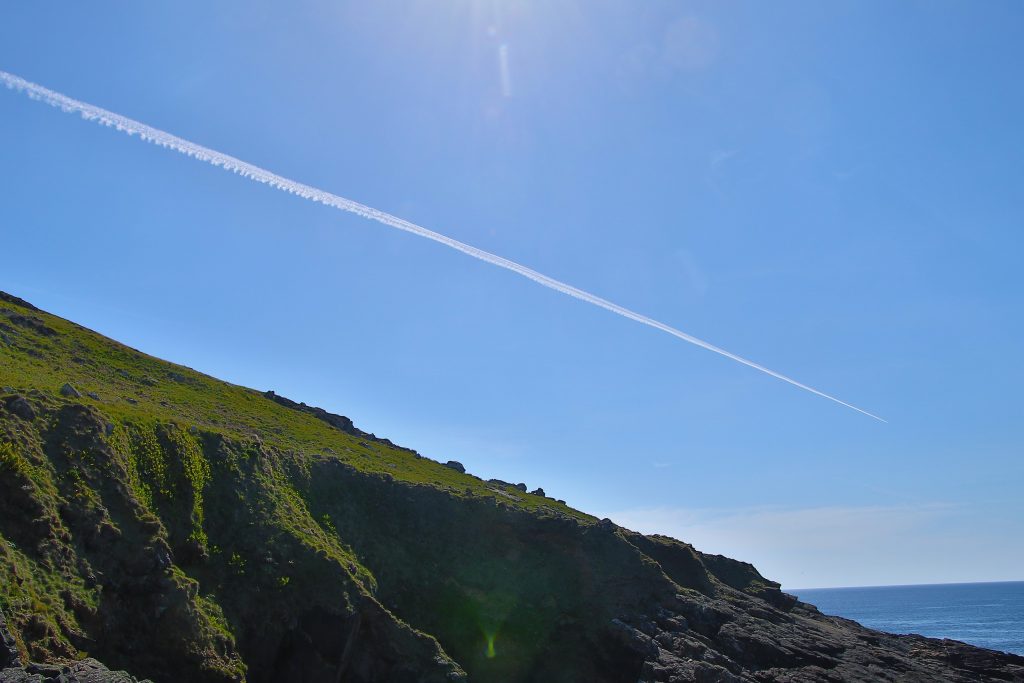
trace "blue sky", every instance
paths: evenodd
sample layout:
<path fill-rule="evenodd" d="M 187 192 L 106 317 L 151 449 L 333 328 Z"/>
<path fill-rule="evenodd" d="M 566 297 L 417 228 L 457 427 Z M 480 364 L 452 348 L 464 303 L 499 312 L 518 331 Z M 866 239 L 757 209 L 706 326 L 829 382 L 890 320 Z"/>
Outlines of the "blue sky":
<path fill-rule="evenodd" d="M 418 238 L 275 191 L 61 113 L 7 90 L 0 92 L 0 288 L 136 347 L 240 384 L 267 389 L 348 415 L 360 426 L 442 460 L 456 458 L 480 476 L 524 481 L 583 509 L 647 532 L 661 531 L 750 562 L 788 587 L 1024 579 L 1024 405 L 1022 236 L 1024 157 L 1023 9 L 1015 2 L 700 3 L 587 0 L 378 0 L 366 2 L 17 4 L 0 9 L 0 69 L 485 248 L 689 332 L 889 419 L 883 424 L 737 364 Z"/>

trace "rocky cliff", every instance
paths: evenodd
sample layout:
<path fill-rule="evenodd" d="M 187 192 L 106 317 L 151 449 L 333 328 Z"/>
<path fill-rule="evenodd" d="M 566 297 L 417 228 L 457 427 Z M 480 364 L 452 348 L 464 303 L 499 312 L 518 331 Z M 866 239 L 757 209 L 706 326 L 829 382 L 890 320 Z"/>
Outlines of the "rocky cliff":
<path fill-rule="evenodd" d="M 358 430 L 349 419 L 263 392 L 237 387 L 135 351 L 7 295 L 0 295 L 0 608 L 4 615 L 0 681 L 182 681 L 225 683 L 229 681 L 608 681 L 1024 681 L 1024 659 L 951 642 L 878 633 L 796 601 L 746 563 L 704 554 L 673 538 L 640 535 L 503 482 L 484 481 Z"/>

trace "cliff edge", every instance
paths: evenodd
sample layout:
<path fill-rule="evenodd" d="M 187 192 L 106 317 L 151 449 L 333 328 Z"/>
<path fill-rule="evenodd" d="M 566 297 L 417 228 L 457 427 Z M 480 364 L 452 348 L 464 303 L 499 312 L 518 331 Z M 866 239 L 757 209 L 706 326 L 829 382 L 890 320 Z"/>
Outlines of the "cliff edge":
<path fill-rule="evenodd" d="M 635 683 L 639 681 L 1024 681 L 1024 658 L 948 641 L 880 633 L 820 612 L 785 593 L 748 564 L 698 551 L 681 540 L 635 533 L 504 482 L 482 480 L 359 430 L 346 418 L 278 396 L 238 386 L 150 357 L 0 292 L 0 612 L 0 681 L 133 682 L 137 679 L 222 683 L 242 681 L 514 681 Z"/>

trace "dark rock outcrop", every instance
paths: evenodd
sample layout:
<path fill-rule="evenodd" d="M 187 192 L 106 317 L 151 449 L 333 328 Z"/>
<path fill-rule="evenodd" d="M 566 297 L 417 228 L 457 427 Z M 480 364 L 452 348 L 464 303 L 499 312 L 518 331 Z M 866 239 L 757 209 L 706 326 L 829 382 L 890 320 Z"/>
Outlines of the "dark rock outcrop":
<path fill-rule="evenodd" d="M 345 416 L 334 414 L 316 406 L 309 406 L 304 403 L 293 401 L 277 394 L 272 390 L 268 390 L 262 395 L 278 404 L 298 411 L 308 413 L 347 434 L 386 445 L 387 446 L 418 455 L 417 451 L 395 444 L 389 440 L 364 431 L 356 427 L 351 419 Z"/>
<path fill-rule="evenodd" d="M 35 420 L 35 412 L 28 400 L 22 396 L 17 395 L 9 397 L 5 400 L 6 408 L 13 414 L 27 421 Z"/>
<path fill-rule="evenodd" d="M 113 672 L 96 660 L 88 658 L 64 664 L 46 664 L 30 663 L 24 666 L 20 659 L 15 639 L 9 628 L 4 614 L 0 610 L 0 683 L 150 683 L 146 681 L 140 682 L 123 671 Z"/>
<path fill-rule="evenodd" d="M 112 671 L 96 660 L 87 658 L 76 662 L 60 665 L 30 664 L 24 667 L 17 667 L 0 670 L 0 683 L 151 683 L 147 681 L 140 681 L 123 671 Z"/>
<path fill-rule="evenodd" d="M 39 309 L 32 304 L 20 298 L 6 292 L 0 291 L 0 300 L 20 307 L 32 311 L 39 311 Z"/>
<path fill-rule="evenodd" d="M 52 337 L 57 335 L 56 331 L 47 325 L 40 318 L 33 315 L 27 315 L 6 309 L 0 309 L 0 313 L 3 313 L 13 325 L 32 331 L 44 337 Z"/>
<path fill-rule="evenodd" d="M 5 669 L 9 667 L 15 667 L 21 664 L 19 655 L 14 637 L 10 631 L 2 611 L 0 611 L 0 669 Z"/>
<path fill-rule="evenodd" d="M 878 681 L 913 682 L 1024 681 L 1024 658 L 969 646 L 958 642 L 879 633 L 842 618 L 824 616 L 812 606 L 797 603 L 790 612 L 767 610 L 755 600 L 733 599 L 727 608 L 720 607 L 698 629 L 687 617 L 706 615 L 710 606 L 681 593 L 673 606 L 664 609 L 655 619 L 616 624 L 625 643 L 644 658 L 642 681 L 648 682 L 687 683 L 701 681 L 756 682 L 816 682 L 823 681 L 869 683 Z"/>

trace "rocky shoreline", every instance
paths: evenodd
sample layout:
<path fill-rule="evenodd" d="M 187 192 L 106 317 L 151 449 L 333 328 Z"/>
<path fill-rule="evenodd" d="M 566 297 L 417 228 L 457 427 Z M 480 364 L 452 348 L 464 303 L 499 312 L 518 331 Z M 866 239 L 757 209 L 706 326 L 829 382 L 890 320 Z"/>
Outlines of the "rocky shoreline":
<path fill-rule="evenodd" d="M 0 610 L 0 683 L 153 683 L 149 681 L 140 681 L 122 671 L 111 671 L 94 659 L 88 658 L 64 664 L 23 663 L 17 648 L 14 636 L 10 631 L 4 614 Z"/>

